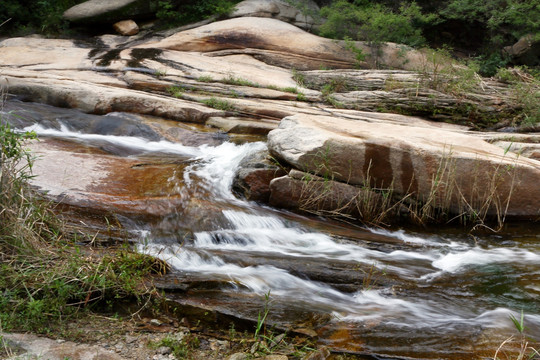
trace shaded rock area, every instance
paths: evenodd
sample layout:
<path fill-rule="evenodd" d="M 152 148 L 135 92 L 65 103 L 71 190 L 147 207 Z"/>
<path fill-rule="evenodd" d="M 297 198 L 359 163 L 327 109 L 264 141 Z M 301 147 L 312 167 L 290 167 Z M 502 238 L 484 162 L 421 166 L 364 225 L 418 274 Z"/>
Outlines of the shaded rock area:
<path fill-rule="evenodd" d="M 267 151 L 262 151 L 248 156 L 242 160 L 236 173 L 233 183 L 233 191 L 249 200 L 257 201 L 268 202 L 271 192 L 270 187 L 270 183 L 274 178 L 285 175 L 285 171 L 279 167 L 276 163 L 271 161 Z"/>
<path fill-rule="evenodd" d="M 266 17 L 273 18 L 290 23 L 298 27 L 306 30 L 310 30 L 320 25 L 320 20 L 313 17 L 318 13 L 319 9 L 318 5 L 312 0 L 301 0 L 296 7 L 287 1 L 275 0 L 246 0 L 237 4 L 233 12 L 228 15 L 232 18 L 237 17 Z"/>
<path fill-rule="evenodd" d="M 540 65 L 540 39 L 538 38 L 538 34 L 529 34 L 519 39 L 515 44 L 511 46 L 505 47 L 503 53 L 508 56 L 510 56 L 512 62 L 519 65 L 534 66 Z"/>
<path fill-rule="evenodd" d="M 130 18 L 135 18 L 148 17 L 154 13 L 156 4 L 150 0 L 90 0 L 74 6 L 64 12 L 63 18 L 71 22 L 82 24 L 112 23 Z"/>

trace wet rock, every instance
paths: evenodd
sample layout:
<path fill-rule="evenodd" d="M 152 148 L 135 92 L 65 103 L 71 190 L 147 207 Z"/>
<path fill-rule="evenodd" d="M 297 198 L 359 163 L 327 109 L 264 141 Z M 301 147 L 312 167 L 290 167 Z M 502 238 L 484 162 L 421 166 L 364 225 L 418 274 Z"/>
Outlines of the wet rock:
<path fill-rule="evenodd" d="M 540 192 L 537 185 L 540 180 L 540 162 L 507 152 L 489 143 L 472 133 L 457 132 L 445 129 L 431 129 L 413 126 L 404 126 L 316 116 L 295 115 L 282 120 L 279 128 L 269 133 L 268 143 L 271 154 L 299 169 L 316 174 L 325 172 L 331 176 L 332 180 L 360 186 L 366 184 L 375 188 L 392 188 L 394 193 L 403 196 L 411 194 L 425 201 L 434 195 L 436 203 L 447 208 L 454 213 L 459 213 L 465 203 L 482 205 L 488 215 L 497 215 L 504 203 L 507 216 L 528 217 L 534 218 L 540 215 Z M 290 185 L 298 195 L 302 188 L 297 180 L 282 178 Z M 277 184 L 271 184 L 272 191 L 279 188 Z M 435 178 L 444 180 L 435 183 Z M 286 202 L 284 197 L 280 202 Z"/>
<path fill-rule="evenodd" d="M 305 30 L 309 30 L 319 25 L 319 21 L 314 19 L 313 15 L 318 14 L 319 8 L 317 4 L 311 0 L 305 0 L 301 2 L 302 9 L 295 7 L 293 3 L 289 3 L 285 1 L 273 0 L 246 0 L 237 4 L 234 11 L 228 16 L 233 17 L 264 17 L 275 18 L 282 21 L 290 23 Z"/>
<path fill-rule="evenodd" d="M 284 170 L 270 160 L 267 151 L 262 151 L 248 156 L 242 160 L 236 173 L 233 183 L 233 191 L 249 200 L 267 202 L 270 196 L 270 183 L 274 178 L 285 175 Z"/>
<path fill-rule="evenodd" d="M 114 30 L 121 35 L 126 36 L 130 36 L 135 35 L 139 32 L 139 28 L 137 24 L 137 23 L 132 20 L 125 20 L 117 22 L 113 26 Z"/>
<path fill-rule="evenodd" d="M 296 170 L 292 170 L 289 175 L 273 179 L 270 183 L 270 197 L 269 202 L 274 206 L 310 212 L 321 215 L 332 216 L 342 216 L 351 215 L 357 217 L 372 216 L 362 211 L 368 208 L 378 209 L 382 201 L 381 195 L 368 189 L 354 186 L 337 181 L 332 180 L 319 177 L 312 174 L 300 172 Z"/>
<path fill-rule="evenodd" d="M 153 14 L 153 8 L 152 1 L 148 0 L 90 0 L 74 6 L 65 11 L 63 15 L 64 19 L 75 23 L 82 24 L 109 23 L 126 19 L 127 18 L 140 18 Z"/>

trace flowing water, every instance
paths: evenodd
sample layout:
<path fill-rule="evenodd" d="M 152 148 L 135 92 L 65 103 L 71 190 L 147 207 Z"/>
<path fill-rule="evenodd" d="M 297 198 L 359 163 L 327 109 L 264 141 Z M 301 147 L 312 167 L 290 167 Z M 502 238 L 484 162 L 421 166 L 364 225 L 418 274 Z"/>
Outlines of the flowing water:
<path fill-rule="evenodd" d="M 58 137 L 84 143 L 88 146 L 115 148 L 119 154 L 133 158 L 179 158 L 183 164 L 170 173 L 171 196 L 182 199 L 176 210 L 156 221 L 138 225 L 141 231 L 139 250 L 165 260 L 173 267 L 175 279 L 199 284 L 182 295 L 185 301 L 213 306 L 227 313 L 253 318 L 261 309 L 265 295 L 270 294 L 270 317 L 274 323 L 294 327 L 314 327 L 319 335 L 319 341 L 334 349 L 366 354 L 375 358 L 416 358 L 480 359 L 492 357 L 499 344 L 508 337 L 517 334 L 509 315 L 518 316 L 524 311 L 527 336 L 540 342 L 540 227 L 529 224 L 519 224 L 500 233 L 472 236 L 459 230 L 441 229 L 435 232 L 396 229 L 390 230 L 363 228 L 300 216 L 236 198 L 230 189 L 237 164 L 248 154 L 266 148 L 263 142 L 237 144 L 226 142 L 216 146 L 187 146 L 162 140 L 154 141 L 131 137 L 80 133 L 66 128 L 49 129 L 33 127 L 42 137 Z"/>

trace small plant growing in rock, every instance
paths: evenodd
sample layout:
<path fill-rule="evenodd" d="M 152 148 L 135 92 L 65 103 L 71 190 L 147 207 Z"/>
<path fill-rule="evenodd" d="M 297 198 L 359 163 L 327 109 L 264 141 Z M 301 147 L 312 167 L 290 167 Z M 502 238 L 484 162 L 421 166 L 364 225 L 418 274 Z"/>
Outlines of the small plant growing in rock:
<path fill-rule="evenodd" d="M 200 76 L 197 80 L 197 81 L 202 82 L 213 82 L 215 81 L 211 76 L 207 75 L 202 75 L 204 76 Z"/>
<path fill-rule="evenodd" d="M 521 314 L 519 319 L 512 315 L 510 315 L 510 319 L 514 325 L 519 334 L 517 341 L 517 354 L 515 353 L 516 347 L 510 347 L 516 337 L 512 336 L 503 341 L 497 349 L 492 360 L 514 359 L 519 360 L 532 359 L 536 359 L 540 358 L 540 352 L 530 345 L 530 341 L 525 334 L 524 313 L 522 309 Z M 509 347 L 513 354 L 510 355 L 506 353 L 506 347 Z M 499 357 L 501 353 L 505 354 L 503 358 Z"/>
<path fill-rule="evenodd" d="M 225 100 L 216 98 L 215 97 L 211 97 L 211 98 L 203 100 L 201 102 L 210 107 L 216 109 L 226 111 L 231 111 L 235 110 L 235 108 L 233 104 Z"/>

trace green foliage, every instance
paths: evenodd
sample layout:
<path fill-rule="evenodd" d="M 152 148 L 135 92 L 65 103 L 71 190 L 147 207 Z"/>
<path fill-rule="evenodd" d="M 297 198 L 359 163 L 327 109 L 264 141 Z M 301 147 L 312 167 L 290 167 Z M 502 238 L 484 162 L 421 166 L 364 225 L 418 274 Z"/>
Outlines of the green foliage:
<path fill-rule="evenodd" d="M 219 17 L 227 14 L 232 11 L 239 0 L 213 0 L 201 1 L 191 0 L 181 2 L 172 0 L 165 0 L 163 1 L 158 1 L 158 4 L 156 16 L 160 21 L 163 27 L 169 27 L 183 25 L 200 21 L 214 15 Z"/>
<path fill-rule="evenodd" d="M 503 68 L 507 65 L 509 60 L 505 57 L 499 52 L 494 52 L 496 53 L 487 54 L 479 56 L 476 60 L 479 68 L 478 71 L 479 74 L 486 77 L 490 77 L 495 75 L 499 69 Z"/>
<path fill-rule="evenodd" d="M 249 80 L 241 78 L 235 77 L 233 75 L 229 75 L 228 77 L 220 81 L 226 84 L 233 85 L 243 86 L 254 87 L 260 87 L 260 85 Z"/>
<path fill-rule="evenodd" d="M 271 295 L 270 289 L 265 295 L 264 306 L 263 311 L 258 313 L 258 319 L 254 336 L 255 339 L 258 339 L 259 335 L 266 327 L 266 320 L 268 315 L 270 311 L 270 293 Z"/>
<path fill-rule="evenodd" d="M 495 77 L 500 80 L 509 83 L 513 94 L 514 104 L 518 109 L 514 122 L 519 125 L 526 126 L 538 126 L 540 123 L 540 75 L 537 71 L 523 67 L 516 67 L 512 68 L 500 68 Z"/>
<path fill-rule="evenodd" d="M 32 0 L 28 1 L 10 0 L 4 0 L 0 9 L 0 24 L 9 19 L 12 19 L 2 26 L 2 32 L 4 31 L 11 34 L 24 35 L 36 32 L 46 34 L 57 34 L 65 31 L 68 27 L 68 23 L 62 19 L 63 12 L 69 8 L 83 1 L 80 0 Z"/>
<path fill-rule="evenodd" d="M 234 105 L 229 102 L 225 100 L 214 98 L 216 97 L 211 97 L 211 98 L 203 100 L 201 102 L 210 107 L 216 109 L 226 111 L 231 111 L 235 109 Z"/>
<path fill-rule="evenodd" d="M 524 313 L 522 309 L 521 314 L 521 316 L 519 320 L 513 315 L 511 313 L 510 318 L 516 328 L 520 334 L 524 334 L 523 333 L 525 329 L 524 322 Z"/>
<path fill-rule="evenodd" d="M 298 72 L 297 70 L 293 68 L 292 71 L 292 78 L 300 87 L 304 87 L 306 86 L 305 77 L 302 73 Z"/>
<path fill-rule="evenodd" d="M 506 0 L 495 0 L 491 1 L 477 0 L 451 0 L 446 7 L 441 10 L 441 15 L 448 19 L 458 20 L 464 22 L 471 23 L 478 22 L 484 25 L 489 31 L 489 43 L 499 47 L 509 41 L 503 37 L 505 33 L 513 37 L 510 42 L 514 41 L 522 36 L 530 33 L 535 34 L 539 34 L 540 24 L 540 5 L 538 1 Z"/>
<path fill-rule="evenodd" d="M 207 75 L 202 75 L 204 76 L 200 76 L 197 80 L 197 81 L 202 82 L 213 82 L 215 81 L 211 76 Z"/>
<path fill-rule="evenodd" d="M 156 349 L 160 347 L 166 347 L 170 348 L 172 353 L 176 359 L 186 359 L 190 358 L 191 351 L 200 347 L 200 341 L 198 337 L 188 334 L 179 339 L 171 335 L 168 336 L 159 341 L 155 342 L 152 342 L 148 345 L 152 348 Z"/>
<path fill-rule="evenodd" d="M 345 0 L 339 0 L 321 9 L 321 14 L 328 19 L 320 28 L 320 35 L 337 39 L 361 40 L 374 43 L 387 42 L 394 42 L 416 46 L 422 45 L 425 41 L 422 32 L 422 27 L 436 20 L 436 16 L 431 14 L 427 15 L 423 14 L 420 8 L 415 2 L 404 4 L 396 11 L 381 4 L 367 1 L 355 1 L 351 3 Z"/>
<path fill-rule="evenodd" d="M 184 93 L 186 89 L 184 87 L 180 86 L 173 86 L 167 89 L 168 93 L 177 98 L 182 98 Z"/>
<path fill-rule="evenodd" d="M 352 52 L 355 56 L 355 64 L 357 68 L 361 68 L 361 63 L 365 60 L 366 56 L 361 48 L 359 48 L 351 38 L 345 35 L 344 39 L 346 48 Z"/>
<path fill-rule="evenodd" d="M 63 318 L 80 313 L 83 309 L 104 308 L 124 299 L 141 299 L 150 293 L 149 289 L 142 285 L 145 275 L 166 272 L 166 266 L 161 262 L 147 255 L 139 254 L 126 250 L 119 253 L 98 258 L 89 255 L 84 256 L 76 246 L 66 244 L 52 248 L 43 243 L 40 247 L 34 247 L 31 253 L 23 258 L 16 254 L 9 258 L 7 263 L 0 267 L 0 290 L 3 294 L 0 304 L 0 320 L 5 329 L 27 330 L 45 332 L 60 324 Z"/>

